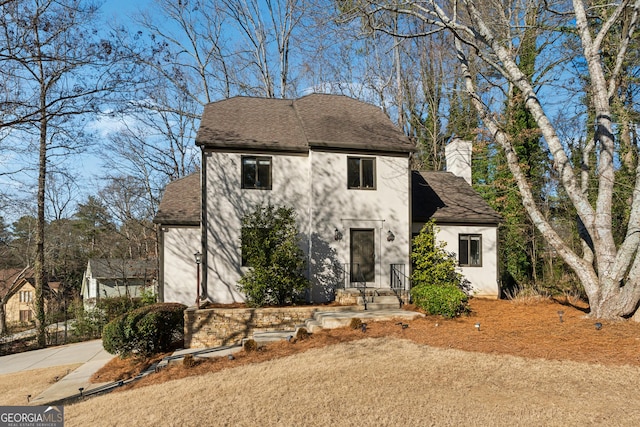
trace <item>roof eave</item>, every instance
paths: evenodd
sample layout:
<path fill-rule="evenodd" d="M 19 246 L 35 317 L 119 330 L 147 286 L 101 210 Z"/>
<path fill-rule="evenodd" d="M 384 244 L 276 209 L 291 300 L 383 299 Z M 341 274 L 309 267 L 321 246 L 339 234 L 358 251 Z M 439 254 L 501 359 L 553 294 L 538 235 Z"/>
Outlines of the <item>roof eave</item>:
<path fill-rule="evenodd" d="M 416 147 L 406 143 L 402 142 L 396 145 L 391 145 L 382 143 L 378 144 L 374 143 L 364 144 L 350 142 L 332 141 L 309 141 L 309 148 L 338 149 L 345 149 L 361 151 L 369 151 L 406 154 L 411 153 L 416 151 Z"/>
<path fill-rule="evenodd" d="M 158 224 L 164 226 L 199 226 L 201 221 L 197 220 L 173 219 L 171 218 L 157 218 L 157 217 L 153 219 L 153 223 Z"/>
<path fill-rule="evenodd" d="M 278 152 L 289 152 L 304 153 L 309 151 L 309 147 L 305 145 L 290 145 L 279 143 L 274 141 L 264 142 L 254 141 L 248 142 L 244 140 L 210 140 L 204 141 L 196 139 L 196 145 L 202 147 L 207 150 L 218 151 L 227 151 L 231 150 L 236 151 L 255 151 Z"/>

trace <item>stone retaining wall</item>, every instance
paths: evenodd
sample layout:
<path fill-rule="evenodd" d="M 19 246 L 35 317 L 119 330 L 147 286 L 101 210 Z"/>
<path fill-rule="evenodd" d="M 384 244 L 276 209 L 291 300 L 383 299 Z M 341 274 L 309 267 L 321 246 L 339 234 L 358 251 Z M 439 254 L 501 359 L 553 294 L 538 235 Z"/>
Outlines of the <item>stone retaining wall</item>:
<path fill-rule="evenodd" d="M 294 330 L 297 325 L 303 324 L 306 319 L 311 319 L 316 311 L 329 311 L 352 310 L 353 307 L 311 306 L 307 307 L 255 308 L 226 309 L 228 308 L 198 309 L 191 307 L 185 311 L 185 348 L 205 348 L 240 344 L 243 339 L 252 337 L 254 330 L 267 331 L 279 331 Z"/>

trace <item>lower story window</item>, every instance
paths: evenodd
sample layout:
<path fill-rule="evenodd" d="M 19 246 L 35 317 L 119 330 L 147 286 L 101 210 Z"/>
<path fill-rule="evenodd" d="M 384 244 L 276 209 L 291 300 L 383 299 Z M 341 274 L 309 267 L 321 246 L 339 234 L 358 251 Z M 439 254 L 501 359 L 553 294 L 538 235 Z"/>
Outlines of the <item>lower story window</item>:
<path fill-rule="evenodd" d="M 19 312 L 20 318 L 20 322 L 22 323 L 26 323 L 31 321 L 32 319 L 32 311 L 30 310 L 20 310 L 20 314 Z"/>
<path fill-rule="evenodd" d="M 458 253 L 460 266 L 482 266 L 482 254 L 481 235 L 477 234 L 459 234 L 459 249 Z"/>

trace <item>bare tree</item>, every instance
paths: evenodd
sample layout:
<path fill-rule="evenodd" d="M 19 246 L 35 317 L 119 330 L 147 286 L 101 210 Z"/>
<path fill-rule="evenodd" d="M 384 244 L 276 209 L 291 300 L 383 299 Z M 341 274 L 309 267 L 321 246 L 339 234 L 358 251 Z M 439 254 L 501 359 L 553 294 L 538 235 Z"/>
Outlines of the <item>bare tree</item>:
<path fill-rule="evenodd" d="M 70 210 L 77 199 L 78 189 L 74 179 L 66 171 L 59 171 L 56 173 L 50 173 L 48 184 L 45 189 L 46 205 L 46 217 L 53 221 L 70 217 L 72 213 Z"/>
<path fill-rule="evenodd" d="M 638 15 L 640 11 L 640 0 L 624 0 L 595 5 L 581 0 L 551 2 L 545 1 L 540 4 L 548 25 L 539 28 L 540 33 L 556 38 L 557 42 L 546 46 L 556 54 L 551 65 L 538 64 L 538 67 L 559 65 L 557 51 L 561 40 L 577 36 L 579 49 L 572 56 L 586 63 L 595 129 L 593 149 L 597 159 L 597 185 L 595 202 L 591 203 L 580 182 L 580 174 L 565 142 L 561 140 L 548 112 L 558 95 L 536 91 L 531 77 L 522 71 L 516 58 L 518 42 L 526 23 L 522 22 L 527 7 L 535 6 L 532 1 L 488 2 L 480 6 L 472 0 L 445 2 L 428 0 L 419 2 L 375 2 L 363 4 L 359 10 L 375 28 L 390 32 L 382 18 L 388 14 L 403 14 L 408 20 L 418 20 L 429 24 L 432 31 L 447 31 L 455 37 L 455 46 L 461 68 L 466 76 L 466 88 L 484 124 L 505 152 L 509 167 L 515 179 L 528 215 L 547 241 L 577 275 L 589 299 L 592 317 L 617 318 L 629 316 L 637 311 L 640 295 L 640 171 L 637 164 L 635 188 L 629 206 L 630 212 L 626 235 L 621 244 L 615 245 L 612 230 L 612 198 L 615 181 L 616 125 L 613 118 L 611 100 L 616 90 L 623 64 L 629 54 L 628 47 L 631 41 L 638 36 Z M 478 90 L 468 68 L 470 56 L 478 57 L 492 68 L 494 74 L 483 76 L 497 88 L 505 88 L 505 82 L 515 87 L 522 93 L 526 108 L 533 116 L 549 149 L 555 171 L 582 224 L 582 235 L 589 248 L 579 255 L 562 237 L 538 208 L 510 138 L 500 125 L 486 96 Z M 616 44 L 603 50 L 603 42 L 613 28 L 625 27 Z M 613 60 L 609 68 L 605 68 L 605 51 Z M 409 36 L 428 36 L 428 31 L 420 34 L 402 34 Z M 625 25 L 621 25 L 623 15 L 630 16 Z M 592 19 L 595 9 L 600 19 Z"/>
<path fill-rule="evenodd" d="M 39 345 L 45 345 L 45 317 L 43 287 L 45 280 L 45 207 L 48 170 L 52 157 L 63 156 L 82 149 L 86 143 L 82 126 L 82 117 L 86 114 L 96 112 L 102 99 L 107 95 L 113 93 L 117 85 L 125 79 L 124 75 L 111 72 L 117 63 L 116 59 L 120 53 L 110 40 L 100 36 L 94 28 L 97 17 L 97 6 L 77 0 L 41 0 L 19 1 L 4 2 L 0 7 L 0 70 L 12 91 L 3 107 L 4 120 L 2 127 L 12 127 L 13 133 L 20 132 L 20 143 L 28 142 L 38 154 L 37 163 L 37 219 L 35 272 L 36 292 L 36 322 Z M 6 75 L 5 70 L 12 70 Z"/>

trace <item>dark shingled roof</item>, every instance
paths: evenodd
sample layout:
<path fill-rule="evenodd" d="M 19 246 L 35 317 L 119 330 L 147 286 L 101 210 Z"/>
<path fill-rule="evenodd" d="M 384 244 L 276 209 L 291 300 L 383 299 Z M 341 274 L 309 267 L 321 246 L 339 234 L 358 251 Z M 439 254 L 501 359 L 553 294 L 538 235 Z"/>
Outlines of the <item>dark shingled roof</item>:
<path fill-rule="evenodd" d="M 408 153 L 415 150 L 414 145 L 390 120 L 380 108 L 342 95 L 312 94 L 295 100 L 245 97 L 236 97 L 208 104 L 205 107 L 196 139 L 196 144 L 207 148 L 222 149 L 307 152 L 310 148 L 334 148 L 402 153 Z"/>
<path fill-rule="evenodd" d="M 154 219 L 154 223 L 170 225 L 199 225 L 201 204 L 200 177 L 199 173 L 195 173 L 167 184 L 157 214 Z"/>
<path fill-rule="evenodd" d="M 432 218 L 438 223 L 498 224 L 503 218 L 485 202 L 482 198 L 464 179 L 449 172 L 424 172 L 412 171 L 412 213 L 414 222 L 425 222 Z"/>
<path fill-rule="evenodd" d="M 157 277 L 157 265 L 155 260 L 138 260 L 116 259 L 90 259 L 89 263 L 91 270 L 92 278 L 115 279 L 130 279 L 135 278 L 152 279 Z"/>

